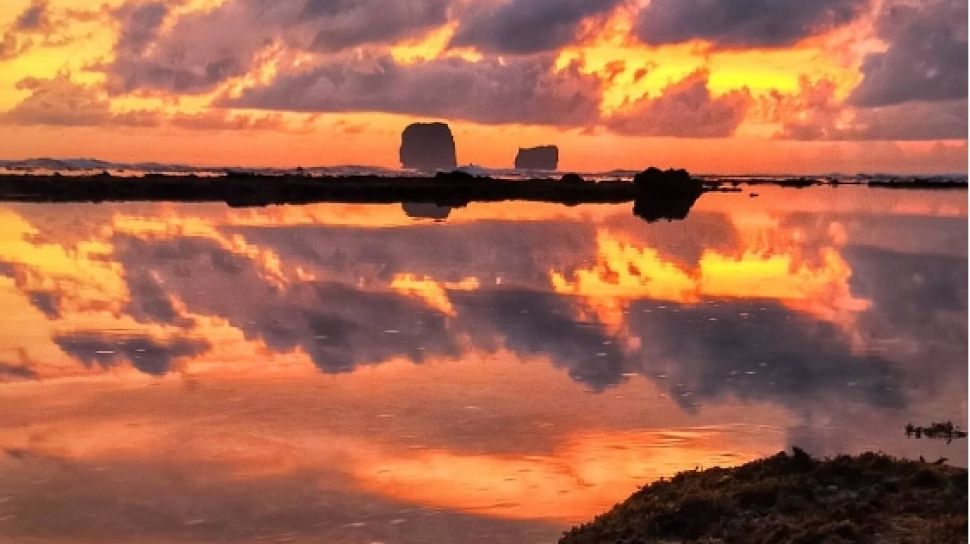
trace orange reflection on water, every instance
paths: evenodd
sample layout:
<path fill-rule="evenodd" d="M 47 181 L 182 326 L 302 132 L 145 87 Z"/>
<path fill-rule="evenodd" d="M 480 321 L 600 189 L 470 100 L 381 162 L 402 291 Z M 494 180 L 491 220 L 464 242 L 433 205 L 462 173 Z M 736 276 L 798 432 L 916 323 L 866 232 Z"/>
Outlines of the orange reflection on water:
<path fill-rule="evenodd" d="M 463 455 L 443 450 L 423 451 L 412 454 L 391 453 L 372 464 L 358 467 L 357 475 L 365 488 L 406 501 L 466 512 L 513 519 L 554 519 L 569 522 L 578 522 L 607 509 L 639 486 L 669 475 L 699 467 L 731 466 L 755 459 L 766 449 L 783 449 L 783 436 L 766 437 L 774 444 L 764 444 L 757 452 L 723 430 L 702 428 L 655 431 L 585 432 L 566 439 L 551 455 Z"/>
<path fill-rule="evenodd" d="M 728 255 L 716 250 L 706 249 L 693 269 L 663 259 L 657 250 L 621 241 L 607 230 L 599 230 L 597 237 L 597 259 L 591 267 L 574 271 L 571 281 L 565 274 L 550 270 L 551 286 L 557 293 L 584 297 L 595 315 L 604 323 L 619 327 L 627 302 L 637 299 L 648 299 L 686 304 L 698 303 L 703 297 L 774 300 L 789 308 L 807 313 L 821 319 L 838 322 L 852 314 L 863 311 L 869 306 L 867 301 L 853 297 L 849 287 L 851 268 L 834 247 L 819 248 L 817 259 L 808 260 L 798 243 L 783 246 L 767 243 L 764 232 L 739 236 L 740 242 L 746 245 L 737 255 Z"/>
<path fill-rule="evenodd" d="M 455 312 L 448 296 L 448 291 L 474 291 L 479 289 L 479 282 L 477 278 L 469 277 L 457 282 L 439 282 L 427 277 L 419 278 L 411 274 L 397 274 L 390 284 L 391 289 L 405 295 L 414 296 L 424 301 L 430 307 L 435 309 L 448 316 L 454 316 Z"/>

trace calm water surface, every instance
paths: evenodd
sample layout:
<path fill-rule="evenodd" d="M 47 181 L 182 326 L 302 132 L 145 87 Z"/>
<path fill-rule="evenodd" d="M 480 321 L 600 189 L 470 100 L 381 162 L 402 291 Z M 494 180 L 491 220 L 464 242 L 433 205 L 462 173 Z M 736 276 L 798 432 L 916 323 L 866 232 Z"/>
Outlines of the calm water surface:
<path fill-rule="evenodd" d="M 908 440 L 902 426 L 948 419 L 967 424 L 967 193 L 824 187 L 799 191 L 758 187 L 758 199 L 745 194 L 706 194 L 684 222 L 647 224 L 624 206 L 473 205 L 451 211 L 430 206 L 319 206 L 233 209 L 218 205 L 0 205 L 0 542 L 324 542 L 329 543 L 554 542 L 563 529 L 605 510 L 643 484 L 686 468 L 736 465 L 796 445 L 820 455 L 875 450 L 966 465 L 967 444 Z"/>

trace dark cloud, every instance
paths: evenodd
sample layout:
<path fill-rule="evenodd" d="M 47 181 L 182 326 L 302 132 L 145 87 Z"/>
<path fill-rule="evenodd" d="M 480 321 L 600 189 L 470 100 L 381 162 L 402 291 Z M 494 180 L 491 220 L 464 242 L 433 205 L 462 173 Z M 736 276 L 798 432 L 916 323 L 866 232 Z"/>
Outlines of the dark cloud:
<path fill-rule="evenodd" d="M 493 289 L 470 293 L 456 293 L 453 298 L 459 316 L 458 323 L 478 349 L 493 351 L 500 346 L 522 357 L 546 356 L 555 367 L 566 369 L 571 378 L 596 390 L 602 390 L 624 381 L 624 354 L 603 324 L 577 319 L 576 301 L 548 292 L 526 289 Z"/>
<path fill-rule="evenodd" d="M 562 270 L 571 270 L 596 258 L 595 228 L 589 223 L 564 221 L 552 222 L 477 221 L 472 223 L 444 228 L 427 224 L 410 225 L 406 228 L 374 228 L 299 226 L 283 228 L 231 227 L 226 229 L 226 234 L 242 236 L 251 243 L 271 250 L 287 263 L 346 284 L 367 283 L 387 284 L 398 274 L 410 274 L 419 278 L 428 277 L 445 282 L 458 282 L 473 274 L 484 286 L 500 283 L 504 286 L 533 289 L 548 286 L 549 266 Z M 641 226 L 634 220 L 624 226 L 633 231 Z"/>
<path fill-rule="evenodd" d="M 154 242 L 125 237 L 117 241 L 121 259 L 127 268 L 151 261 L 154 273 L 163 280 L 169 295 L 177 296 L 192 313 L 221 316 L 244 333 L 247 338 L 261 340 L 272 350 L 283 354 L 301 348 L 323 372 L 346 372 L 360 365 L 380 363 L 395 357 L 405 357 L 418 363 L 429 356 L 456 356 L 459 352 L 458 345 L 445 326 L 445 316 L 430 309 L 417 299 L 385 291 L 377 292 L 355 289 L 337 282 L 301 282 L 283 290 L 266 280 L 256 265 L 246 257 L 233 254 L 208 240 L 193 238 Z M 132 306 L 143 307 L 146 300 L 158 300 L 157 285 L 130 284 Z M 235 297 L 229 293 L 244 289 L 247 297 Z"/>
<path fill-rule="evenodd" d="M 8 60 L 16 57 L 30 46 L 29 44 L 22 42 L 12 33 L 6 33 L 0 39 L 0 61 Z"/>
<path fill-rule="evenodd" d="M 8 380 L 30 380 L 35 379 L 38 377 L 37 373 L 26 365 L 5 363 L 0 362 L 0 382 Z"/>
<path fill-rule="evenodd" d="M 849 108 L 850 116 L 848 120 L 843 116 L 847 109 L 835 99 L 835 85 L 825 80 L 814 83 L 802 79 L 799 95 L 785 95 L 775 92 L 769 100 L 775 103 L 766 107 L 778 109 L 768 114 L 783 126 L 777 136 L 784 139 L 803 140 L 920 140 L 963 139 L 967 137 L 967 98 L 945 101 L 912 101 L 886 106 Z"/>
<path fill-rule="evenodd" d="M 108 125 L 131 126 L 153 126 L 161 123 L 161 117 L 158 113 L 146 110 L 136 110 L 117 114 L 112 112 L 110 103 L 106 96 L 96 88 L 79 84 L 72 81 L 69 74 L 62 72 L 51 79 L 28 78 L 20 81 L 17 85 L 18 89 L 30 91 L 30 95 L 10 110 L 0 113 L 0 123 L 28 125 L 75 126 L 97 126 Z"/>
<path fill-rule="evenodd" d="M 14 24 L 13 29 L 22 32 L 43 32 L 49 30 L 51 26 L 48 2 L 45 0 L 33 0 L 26 10 L 19 15 Z"/>
<path fill-rule="evenodd" d="M 472 62 L 456 58 L 447 58 L 405 65 L 399 64 L 388 55 L 371 59 L 336 61 L 300 74 L 282 75 L 267 86 L 248 89 L 237 99 L 227 99 L 221 105 L 249 108 L 317 112 L 372 111 L 465 120 L 493 124 L 510 123 L 564 125 L 578 125 L 594 122 L 598 117 L 601 86 L 597 77 L 581 74 L 577 66 L 570 66 L 559 72 L 555 71 L 552 57 L 514 59 L 505 61 L 490 59 Z"/>
<path fill-rule="evenodd" d="M 752 102 L 750 94 L 746 89 L 732 91 L 722 96 L 713 96 L 708 87 L 708 73 L 701 70 L 669 86 L 657 97 L 645 97 L 623 106 L 606 119 L 607 126 L 615 132 L 628 135 L 706 138 L 731 136 L 743 120 Z"/>
<path fill-rule="evenodd" d="M 470 346 L 485 353 L 504 349 L 525 357 L 544 357 L 593 390 L 603 390 L 624 381 L 627 374 L 640 373 L 651 379 L 666 373 L 670 380 L 657 380 L 688 410 L 696 403 L 732 395 L 755 400 L 766 400 L 801 409 L 825 395 L 880 407 L 901 407 L 901 374 L 893 363 L 879 356 L 854 353 L 848 336 L 838 327 L 767 301 L 713 301 L 719 304 L 682 305 L 644 300 L 632 302 L 623 328 L 642 340 L 642 347 L 630 349 L 603 324 L 584 317 L 584 299 L 549 292 L 549 269 L 571 271 L 595 256 L 594 233 L 582 222 L 523 224 L 488 222 L 444 228 L 432 226 L 379 229 L 328 227 L 229 229 L 317 276 L 329 278 L 327 282 L 302 282 L 280 287 L 265 279 L 253 262 L 202 239 L 160 241 L 125 238 L 114 242 L 126 267 L 150 265 L 171 295 L 183 300 L 191 312 L 221 317 L 278 353 L 302 348 L 324 372 L 344 371 L 401 356 L 419 363 L 430 357 L 458 357 Z M 446 281 L 459 281 L 473 267 L 481 285 L 477 291 L 448 293 L 455 315 L 447 315 L 385 288 L 401 272 Z M 665 237 L 666 228 L 646 228 L 632 219 L 627 226 L 617 219 L 614 227 L 651 239 Z M 693 238 L 695 244 L 728 244 L 731 236 L 713 235 Z M 731 229 L 715 216 L 697 225 Z M 131 289 L 133 304 L 145 295 L 138 289 Z M 246 298 L 232 297 L 228 292 L 245 291 Z M 736 318 L 742 311 L 753 317 L 743 320 Z"/>
<path fill-rule="evenodd" d="M 105 332 L 80 332 L 67 334 L 56 335 L 53 339 L 60 349 L 88 366 L 97 365 L 103 368 L 110 368 L 127 361 L 145 374 L 162 375 L 169 371 L 174 360 L 179 358 L 196 356 L 210 349 L 206 341 L 198 339 L 180 338 L 169 340 L 157 340 L 146 335 L 134 334 L 117 335 Z"/>
<path fill-rule="evenodd" d="M 782 47 L 849 22 L 870 4 L 868 0 L 773 0 L 768 2 L 761 0 L 653 0 L 641 10 L 635 25 L 635 33 L 644 43 L 657 44 L 678 43 L 698 39 L 710 42 L 716 47 L 731 48 L 762 47 Z"/>
<path fill-rule="evenodd" d="M 273 113 L 257 116 L 245 114 L 232 114 L 222 109 L 212 109 L 193 114 L 177 113 L 171 117 L 169 121 L 173 126 L 193 130 L 270 130 L 283 131 L 287 128 L 280 114 Z"/>
<path fill-rule="evenodd" d="M 49 319 L 59 319 L 61 315 L 60 300 L 59 294 L 51 292 L 40 291 L 28 292 L 28 299 L 32 305 L 40 311 Z"/>
<path fill-rule="evenodd" d="M 163 2 L 148 2 L 135 4 L 125 4 L 116 12 L 116 16 L 122 23 L 118 40 L 116 46 L 118 50 L 130 54 L 138 55 L 144 53 L 145 49 L 156 37 L 169 12 L 169 5 Z"/>
<path fill-rule="evenodd" d="M 481 51 L 502 54 L 526 54 L 553 51 L 576 40 L 580 22 L 589 17 L 607 12 L 619 4 L 621 0 L 512 0 L 501 3 L 482 2 L 474 4 L 461 18 L 455 34 L 450 43 L 454 47 L 473 47 Z"/>
<path fill-rule="evenodd" d="M 863 80 L 848 99 L 850 104 L 862 107 L 891 106 L 914 100 L 964 100 L 964 107 L 968 92 L 967 82 L 968 49 L 967 26 L 968 14 L 966 0 L 934 0 L 918 3 L 888 1 L 877 22 L 877 34 L 890 45 L 887 51 L 867 55 L 862 66 Z"/>
<path fill-rule="evenodd" d="M 751 301 L 724 302 L 714 305 L 668 305 L 664 310 L 648 300 L 630 306 L 629 329 L 642 338 L 644 347 L 635 360 L 635 371 L 658 380 L 678 403 L 688 409 L 695 404 L 732 395 L 742 399 L 767 400 L 801 410 L 817 403 L 820 398 L 851 400 L 878 407 L 902 407 L 906 401 L 901 392 L 903 375 L 892 362 L 882 357 L 853 353 L 848 337 L 836 326 L 787 309 L 775 303 Z M 738 319 L 740 313 L 748 314 L 748 319 Z"/>
<path fill-rule="evenodd" d="M 447 0 L 410 0 L 391 2 L 379 0 L 307 0 L 303 2 L 273 2 L 265 0 L 230 0 L 211 10 L 194 12 L 180 16 L 167 31 L 160 33 L 161 24 L 169 12 L 163 3 L 129 4 L 115 12 L 122 28 L 115 52 L 115 60 L 107 66 L 109 90 L 118 94 L 141 89 L 158 89 L 180 93 L 202 93 L 210 90 L 227 79 L 245 74 L 253 65 L 259 51 L 275 43 L 281 43 L 298 50 L 331 52 L 366 44 L 391 42 L 429 29 L 446 21 Z"/>
<path fill-rule="evenodd" d="M 854 271 L 851 281 L 853 293 L 873 302 L 874 308 L 860 316 L 860 326 L 874 343 L 893 342 L 899 354 L 919 363 L 919 372 L 915 373 L 918 380 L 951 379 L 961 374 L 966 381 L 967 339 L 967 304 L 968 288 L 966 270 L 967 256 L 946 256 L 921 253 L 908 253 L 863 246 L 849 246 L 845 251 L 846 259 Z M 953 367 L 962 368 L 962 372 L 953 373 Z"/>
<path fill-rule="evenodd" d="M 127 270 L 125 277 L 129 292 L 133 294 L 126 308 L 127 313 L 140 322 L 157 323 L 168 325 L 190 325 L 189 321 L 182 317 L 176 309 L 170 297 L 156 278 L 150 271 L 144 269 L 136 268 Z"/>
<path fill-rule="evenodd" d="M 447 19 L 448 0 L 402 0 L 391 2 L 380 0 L 308 0 L 303 13 L 312 23 L 317 32 L 311 43 L 312 49 L 320 51 L 336 51 L 368 43 L 389 43 L 445 23 Z"/>

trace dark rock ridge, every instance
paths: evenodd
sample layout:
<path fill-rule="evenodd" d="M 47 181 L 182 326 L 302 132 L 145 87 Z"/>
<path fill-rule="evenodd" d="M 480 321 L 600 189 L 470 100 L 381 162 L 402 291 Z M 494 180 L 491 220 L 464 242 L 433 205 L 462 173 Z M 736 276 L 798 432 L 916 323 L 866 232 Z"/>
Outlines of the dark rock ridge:
<path fill-rule="evenodd" d="M 456 147 L 452 133 L 448 125 L 443 123 L 417 123 L 407 126 L 402 135 L 402 142 L 400 150 L 400 160 L 404 168 L 422 170 L 442 170 L 453 169 L 457 167 Z"/>
<path fill-rule="evenodd" d="M 554 171 L 558 169 L 559 153 L 558 147 L 553 145 L 528 148 L 520 148 L 515 160 L 515 169 L 520 170 L 533 170 Z"/>

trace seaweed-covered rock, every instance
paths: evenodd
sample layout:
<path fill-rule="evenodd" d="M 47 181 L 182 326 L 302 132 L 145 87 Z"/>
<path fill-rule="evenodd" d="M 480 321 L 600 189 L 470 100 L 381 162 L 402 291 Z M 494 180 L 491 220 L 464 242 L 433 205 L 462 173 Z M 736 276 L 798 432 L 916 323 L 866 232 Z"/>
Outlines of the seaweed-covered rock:
<path fill-rule="evenodd" d="M 552 145 L 529 148 L 520 148 L 515 160 L 515 169 L 520 170 L 531 170 L 554 171 L 558 168 L 559 154 L 558 146 Z"/>
<path fill-rule="evenodd" d="M 689 471 L 647 486 L 589 524 L 574 528 L 562 537 L 560 544 L 703 542 L 919 542 L 950 543 L 967 542 L 967 470 L 942 464 L 902 460 L 874 453 L 817 460 L 797 448 L 792 456 L 782 453 L 732 469 L 716 468 L 703 471 Z"/>
<path fill-rule="evenodd" d="M 456 145 L 451 131 L 448 125 L 443 123 L 415 123 L 407 127 L 402 134 L 402 142 L 400 150 L 400 160 L 404 168 L 423 170 L 442 170 L 453 169 L 457 167 Z"/>

